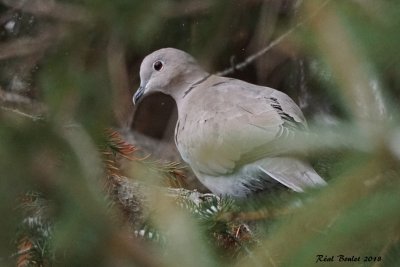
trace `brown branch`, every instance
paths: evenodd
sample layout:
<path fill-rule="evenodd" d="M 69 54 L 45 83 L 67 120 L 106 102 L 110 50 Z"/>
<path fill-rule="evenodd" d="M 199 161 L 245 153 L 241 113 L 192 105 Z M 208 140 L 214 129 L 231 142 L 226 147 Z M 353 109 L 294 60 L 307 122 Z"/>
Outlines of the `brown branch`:
<path fill-rule="evenodd" d="M 29 37 L 20 38 L 12 41 L 10 41 L 0 44 L 0 60 L 17 57 L 21 57 L 30 55 L 44 51 L 49 47 L 51 39 L 56 38 L 50 34 L 53 32 L 45 32 L 33 38 Z"/>
<path fill-rule="evenodd" d="M 238 64 L 236 64 L 224 70 L 217 73 L 216 74 L 216 75 L 223 76 L 231 74 L 238 70 L 241 70 L 245 68 L 256 60 L 263 55 L 279 44 L 290 35 L 295 31 L 301 27 L 315 17 L 331 0 L 326 0 L 313 14 L 304 20 L 298 23 L 293 27 L 280 36 L 274 40 L 267 46 L 263 48 L 254 54 L 248 57 L 242 62 Z"/>

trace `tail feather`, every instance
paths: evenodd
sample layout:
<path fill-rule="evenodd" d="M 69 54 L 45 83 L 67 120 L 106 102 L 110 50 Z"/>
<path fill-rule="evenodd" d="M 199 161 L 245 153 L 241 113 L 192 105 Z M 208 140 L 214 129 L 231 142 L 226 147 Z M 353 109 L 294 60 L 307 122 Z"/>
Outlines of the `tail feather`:
<path fill-rule="evenodd" d="M 323 186 L 327 184 L 315 171 L 310 165 L 298 159 L 281 157 L 277 157 L 275 158 L 266 158 L 260 161 L 258 168 L 267 174 L 272 178 L 291 189 L 297 192 L 303 192 L 305 188 Z"/>

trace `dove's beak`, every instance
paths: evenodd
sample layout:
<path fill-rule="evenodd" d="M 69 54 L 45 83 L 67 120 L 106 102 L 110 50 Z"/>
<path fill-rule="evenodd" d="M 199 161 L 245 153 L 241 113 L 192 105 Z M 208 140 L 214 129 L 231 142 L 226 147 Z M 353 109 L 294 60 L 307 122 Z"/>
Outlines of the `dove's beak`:
<path fill-rule="evenodd" d="M 144 86 L 140 86 L 136 92 L 133 97 L 133 104 L 136 105 L 139 103 L 144 93 L 144 88 L 145 90 Z"/>

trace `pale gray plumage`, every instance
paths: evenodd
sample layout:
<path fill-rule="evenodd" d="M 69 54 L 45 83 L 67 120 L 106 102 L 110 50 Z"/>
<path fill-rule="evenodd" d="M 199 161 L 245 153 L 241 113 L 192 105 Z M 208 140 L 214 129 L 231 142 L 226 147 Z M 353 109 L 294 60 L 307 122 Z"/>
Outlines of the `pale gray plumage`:
<path fill-rule="evenodd" d="M 279 155 L 276 150 L 260 158 L 250 156 L 261 147 L 273 147 L 277 140 L 293 136 L 296 130 L 304 130 L 308 127 L 304 117 L 299 108 L 290 97 L 283 93 L 271 88 L 259 86 L 235 79 L 211 75 L 202 69 L 197 63 L 195 59 L 185 52 L 171 48 L 165 48 L 156 51 L 146 57 L 141 64 L 140 72 L 141 84 L 134 97 L 134 104 L 145 95 L 158 91 L 172 96 L 177 103 L 178 111 L 178 120 L 175 131 L 175 141 L 182 158 L 188 163 L 200 181 L 215 194 L 228 195 L 236 197 L 244 197 L 255 191 L 261 191 L 279 182 L 295 191 L 300 192 L 307 187 L 311 187 L 326 184 L 324 180 L 315 172 L 311 166 L 299 159 Z"/>

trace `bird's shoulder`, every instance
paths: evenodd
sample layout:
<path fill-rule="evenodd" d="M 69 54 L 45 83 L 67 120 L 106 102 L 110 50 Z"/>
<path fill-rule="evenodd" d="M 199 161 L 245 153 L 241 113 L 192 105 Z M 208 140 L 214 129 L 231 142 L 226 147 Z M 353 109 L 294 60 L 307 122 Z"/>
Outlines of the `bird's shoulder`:
<path fill-rule="evenodd" d="M 289 126 L 304 128 L 307 127 L 306 121 L 300 109 L 297 105 L 289 96 L 282 92 L 269 87 L 261 86 L 253 84 L 240 80 L 232 78 L 211 75 L 209 78 L 191 88 L 190 92 L 183 101 L 182 106 L 183 113 L 192 113 L 198 116 L 199 114 L 220 121 L 224 119 L 230 119 L 244 120 L 242 119 L 254 120 L 261 119 L 262 124 L 263 119 L 267 119 L 266 124 L 272 119 L 276 119 L 281 123 L 285 123 Z"/>

